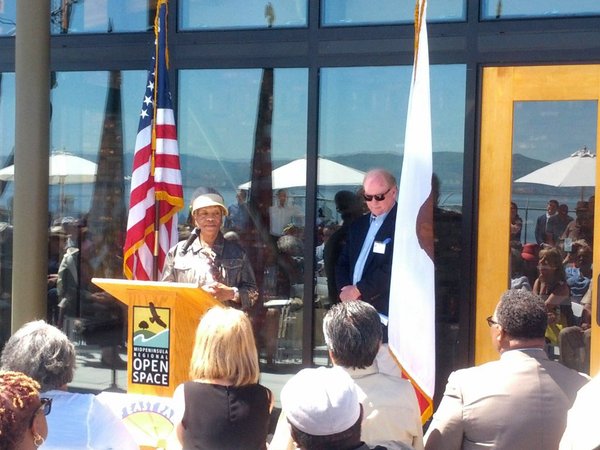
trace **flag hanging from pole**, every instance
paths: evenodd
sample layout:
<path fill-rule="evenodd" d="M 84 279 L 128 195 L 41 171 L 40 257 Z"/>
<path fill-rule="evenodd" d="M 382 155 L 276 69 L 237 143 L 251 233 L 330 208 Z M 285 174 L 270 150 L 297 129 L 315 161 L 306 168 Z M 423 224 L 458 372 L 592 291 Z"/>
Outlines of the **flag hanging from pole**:
<path fill-rule="evenodd" d="M 435 381 L 435 308 L 433 226 L 433 204 L 431 190 L 432 166 L 432 149 L 428 42 L 426 24 L 426 0 L 417 0 L 415 15 L 415 52 L 406 126 L 404 152 L 398 199 L 398 210 L 402 212 L 402 219 L 396 221 L 389 312 L 389 346 L 400 365 L 404 376 L 412 382 L 417 394 L 423 422 L 432 415 L 432 403 Z"/>
<path fill-rule="evenodd" d="M 183 206 L 183 192 L 174 115 L 169 87 L 168 72 L 167 28 L 167 0 L 158 0 L 156 17 L 154 26 L 155 38 L 155 52 L 146 85 L 135 146 L 127 232 L 124 248 L 124 274 L 128 279 L 147 280 L 160 279 L 167 251 L 178 242 L 177 213 Z"/>

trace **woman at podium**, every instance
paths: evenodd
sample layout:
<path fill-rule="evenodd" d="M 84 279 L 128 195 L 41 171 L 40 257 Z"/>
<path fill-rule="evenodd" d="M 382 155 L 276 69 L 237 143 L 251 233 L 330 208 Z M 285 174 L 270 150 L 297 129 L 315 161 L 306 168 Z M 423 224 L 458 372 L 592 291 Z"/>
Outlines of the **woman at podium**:
<path fill-rule="evenodd" d="M 163 272 L 163 281 L 194 283 L 228 306 L 247 311 L 255 304 L 258 298 L 258 292 L 253 270 L 245 252 L 237 242 L 225 239 L 221 231 L 223 219 L 228 213 L 223 197 L 213 188 L 199 188 L 196 192 L 190 208 L 193 220 L 196 227 L 188 239 L 180 242 L 170 250 L 167 256 Z"/>

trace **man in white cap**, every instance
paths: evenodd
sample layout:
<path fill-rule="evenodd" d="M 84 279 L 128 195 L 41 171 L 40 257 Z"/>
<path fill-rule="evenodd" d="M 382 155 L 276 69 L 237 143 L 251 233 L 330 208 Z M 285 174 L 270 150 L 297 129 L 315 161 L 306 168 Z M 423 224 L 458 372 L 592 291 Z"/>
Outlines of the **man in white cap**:
<path fill-rule="evenodd" d="M 223 219 L 228 213 L 223 198 L 216 190 L 209 188 L 201 188 L 196 191 L 191 206 L 191 213 L 196 227 L 187 241 L 181 241 L 170 250 L 167 256 L 163 273 L 163 281 L 194 283 L 225 304 L 239 309 L 248 310 L 253 306 L 258 297 L 258 293 L 254 273 L 246 253 L 237 242 L 224 239 L 221 229 Z"/>
<path fill-rule="evenodd" d="M 329 368 L 322 367 L 315 369 L 303 369 L 286 383 L 281 392 L 281 400 L 282 408 L 291 427 L 291 434 L 298 448 L 305 450 L 333 449 L 342 450 L 367 450 L 372 449 L 361 440 L 362 407 L 358 399 L 358 394 L 352 378 L 342 369 L 337 367 Z M 372 450 L 385 450 L 386 447 L 376 446 Z"/>

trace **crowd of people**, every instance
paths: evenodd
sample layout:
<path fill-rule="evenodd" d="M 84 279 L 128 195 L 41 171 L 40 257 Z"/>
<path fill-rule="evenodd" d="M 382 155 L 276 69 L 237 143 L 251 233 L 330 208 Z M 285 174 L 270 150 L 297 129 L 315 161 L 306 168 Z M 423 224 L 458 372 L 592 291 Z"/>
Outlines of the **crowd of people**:
<path fill-rule="evenodd" d="M 575 352 L 561 351 L 562 364 L 548 351 L 550 343 L 586 341 L 587 322 L 574 316 L 571 301 L 576 300 L 589 314 L 591 266 L 590 203 L 578 204 L 577 218 L 569 221 L 568 210 L 550 200 L 546 214 L 538 220 L 540 242 L 520 244 L 522 224 L 516 203 L 511 205 L 511 288 L 502 295 L 488 321 L 491 342 L 500 355 L 499 360 L 450 373 L 442 399 L 424 433 L 417 396 L 410 382 L 403 379 L 387 348 L 387 320 L 398 189 L 394 175 L 380 168 L 366 173 L 361 192 L 340 191 L 334 200 L 344 223 L 330 229 L 321 249 L 331 302 L 322 323 L 329 366 L 303 369 L 286 382 L 277 400 L 271 390 L 260 384 L 259 347 L 255 307 L 261 303 L 261 287 L 241 238 L 254 219 L 246 205 L 246 194 L 238 193 L 237 203 L 227 208 L 220 193 L 208 187 L 197 190 L 189 208 L 195 230 L 169 251 L 163 273 L 164 281 L 195 283 L 223 303 L 199 318 L 187 380 L 176 388 L 173 397 L 174 427 L 168 448 L 201 449 L 407 450 L 492 448 L 544 450 L 599 447 L 600 435 L 591 427 L 581 430 L 589 422 L 598 392 L 598 379 L 590 380 Z M 0 355 L 0 449 L 138 448 L 129 431 L 114 413 L 91 394 L 72 393 L 67 389 L 75 370 L 75 347 L 59 327 L 70 305 L 61 276 L 49 278 L 49 292 L 56 287 L 56 309 L 49 310 L 48 321 L 28 322 L 11 336 Z M 271 212 L 274 219 L 267 239 L 278 252 L 271 262 L 281 265 L 292 262 L 284 257 L 298 253 L 293 239 L 299 211 L 287 205 L 287 193 L 281 190 Z M 84 249 L 84 240 L 72 243 L 71 258 Z M 280 415 L 275 414 L 275 401 L 281 404 Z"/>
<path fill-rule="evenodd" d="M 593 449 L 600 445 L 600 433 L 592 426 L 600 377 L 589 382 L 589 377 L 548 358 L 545 349 L 545 333 L 548 320 L 544 300 L 530 291 L 511 289 L 503 294 L 488 321 L 491 339 L 500 356 L 499 360 L 451 373 L 442 399 L 424 436 L 415 390 L 407 380 L 380 372 L 377 358 L 384 340 L 379 315 L 372 305 L 359 300 L 337 303 L 327 312 L 323 326 L 332 367 L 305 368 L 285 382 L 279 398 L 282 409 L 273 437 L 269 432 L 275 398 L 272 392 L 260 384 L 258 358 L 252 326 L 245 312 L 229 307 L 214 307 L 200 319 L 194 342 L 188 381 L 178 386 L 173 396 L 174 430 L 169 448 L 198 449 L 302 449 L 307 450 L 464 449 L 487 448 L 510 449 Z M 25 324 L 11 337 L 0 357 L 0 449 L 15 450 L 42 448 L 71 449 L 138 448 L 127 429 L 112 412 L 92 395 L 68 392 L 67 387 L 73 376 L 75 352 L 72 344 L 61 331 L 42 320 Z"/>
<path fill-rule="evenodd" d="M 522 242 L 522 233 L 523 221 L 519 215 L 516 203 L 511 203 L 510 228 L 510 240 L 511 288 L 531 290 L 543 298 L 547 309 L 548 323 L 545 338 L 549 355 L 571 368 L 587 372 L 590 364 L 591 314 L 591 289 L 594 210 L 595 199 L 593 195 L 588 201 L 577 201 L 574 218 L 569 215 L 569 206 L 552 199 L 548 201 L 545 212 L 535 220 L 535 242 Z"/>

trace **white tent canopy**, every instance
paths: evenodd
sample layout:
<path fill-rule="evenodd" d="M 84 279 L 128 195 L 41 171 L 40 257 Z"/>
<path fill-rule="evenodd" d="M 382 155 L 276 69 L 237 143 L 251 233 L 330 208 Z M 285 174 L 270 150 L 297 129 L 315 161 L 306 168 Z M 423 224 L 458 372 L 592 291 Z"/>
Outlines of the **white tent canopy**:
<path fill-rule="evenodd" d="M 49 183 L 53 185 L 62 184 L 67 184 L 90 183 L 94 182 L 96 177 L 97 165 L 93 162 L 83 158 L 66 153 L 55 153 L 50 156 L 49 161 Z M 14 164 L 0 170 L 0 180 L 7 181 L 14 181 Z"/>
<path fill-rule="evenodd" d="M 62 217 L 64 204 L 64 184 L 73 184 L 92 183 L 96 181 L 97 164 L 86 159 L 70 154 L 63 152 L 58 152 L 52 154 L 49 158 L 49 184 L 54 185 L 59 185 L 60 191 L 59 195 L 60 199 L 60 212 Z M 10 165 L 0 170 L 0 180 L 7 181 L 14 181 L 14 165 Z M 22 169 L 21 176 L 27 176 L 25 170 L 27 169 Z"/>
<path fill-rule="evenodd" d="M 358 186 L 362 184 L 364 176 L 364 172 L 324 158 L 318 157 L 317 185 L 322 186 Z M 272 189 L 280 189 L 306 186 L 306 180 L 307 162 L 305 158 L 301 158 L 284 165 L 272 171 Z M 238 186 L 239 189 L 249 190 L 251 186 L 251 180 Z"/>
<path fill-rule="evenodd" d="M 568 157 L 549 164 L 526 175 L 515 180 L 516 183 L 530 183 L 546 185 L 558 187 L 584 187 L 595 186 L 596 174 L 596 156 L 590 152 L 586 147 L 575 152 Z"/>

